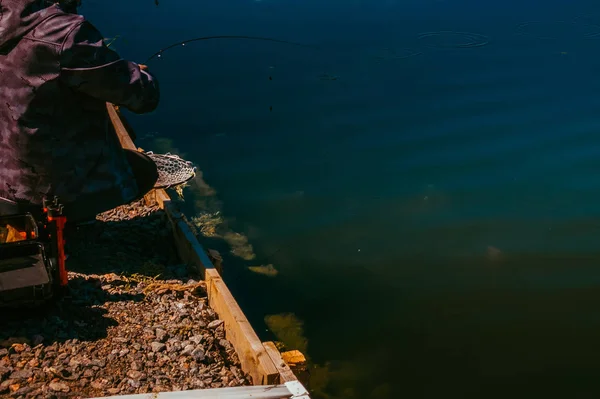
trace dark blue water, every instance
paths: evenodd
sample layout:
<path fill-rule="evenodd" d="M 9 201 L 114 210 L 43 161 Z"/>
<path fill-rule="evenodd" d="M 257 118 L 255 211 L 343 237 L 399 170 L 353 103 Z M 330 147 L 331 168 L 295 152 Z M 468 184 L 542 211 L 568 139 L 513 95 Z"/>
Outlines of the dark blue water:
<path fill-rule="evenodd" d="M 600 6 L 590 1 L 576 0 L 557 2 L 510 1 L 490 2 L 440 0 L 300 1 L 160 1 L 159 7 L 149 0 L 88 2 L 81 9 L 107 36 L 122 35 L 114 44 L 124 57 L 140 62 L 169 43 L 206 35 L 255 35 L 306 43 L 317 48 L 244 40 L 205 41 L 173 49 L 148 63 L 161 82 L 162 104 L 154 114 L 129 118 L 147 149 L 173 149 L 199 165 L 206 185 L 186 190 L 186 208 L 190 216 L 218 210 L 225 221 L 221 229 L 242 234 L 253 247 L 254 260 L 225 253 L 225 278 L 262 339 L 276 339 L 306 352 L 312 362 L 310 386 L 315 398 L 480 397 L 590 397 L 600 391 L 597 381 L 600 360 L 600 25 Z M 280 273 L 267 277 L 246 268 L 271 263 Z M 420 33 L 441 31 L 467 32 L 485 36 L 443 33 L 419 38 Z M 228 249 L 219 237 L 207 239 L 208 246 Z M 291 314 L 287 319 L 268 316 Z"/>

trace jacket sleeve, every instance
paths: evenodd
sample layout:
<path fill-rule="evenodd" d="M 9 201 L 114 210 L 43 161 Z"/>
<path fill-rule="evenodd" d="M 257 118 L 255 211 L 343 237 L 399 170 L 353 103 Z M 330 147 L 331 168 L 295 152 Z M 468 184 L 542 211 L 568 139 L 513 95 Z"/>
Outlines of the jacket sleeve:
<path fill-rule="evenodd" d="M 68 34 L 63 44 L 61 54 L 61 68 L 60 79 L 67 85 L 77 91 L 101 100 L 125 107 L 137 114 L 150 112 L 156 109 L 160 96 L 158 81 L 154 76 L 147 72 L 141 70 L 138 64 L 122 59 L 116 52 L 106 46 L 100 32 L 89 22 L 83 21 Z"/>

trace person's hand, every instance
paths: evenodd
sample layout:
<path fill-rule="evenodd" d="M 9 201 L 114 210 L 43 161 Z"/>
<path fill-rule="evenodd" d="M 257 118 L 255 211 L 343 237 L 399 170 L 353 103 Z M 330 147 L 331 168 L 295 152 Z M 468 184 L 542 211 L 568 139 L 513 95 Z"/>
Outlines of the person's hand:
<path fill-rule="evenodd" d="M 142 64 L 138 64 L 139 68 L 142 70 L 147 70 L 148 68 L 147 66 Z"/>

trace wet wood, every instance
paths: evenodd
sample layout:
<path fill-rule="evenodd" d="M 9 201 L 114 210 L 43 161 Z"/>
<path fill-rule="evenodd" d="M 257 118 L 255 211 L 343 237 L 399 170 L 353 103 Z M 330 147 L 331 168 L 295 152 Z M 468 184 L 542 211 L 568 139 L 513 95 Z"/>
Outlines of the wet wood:
<path fill-rule="evenodd" d="M 279 383 L 280 379 L 279 371 L 275 365 L 250 324 L 216 269 L 206 269 L 206 279 L 209 302 L 209 306 L 215 311 L 224 322 L 226 333 L 226 338 L 233 344 L 243 369 L 252 376 L 254 385 L 269 385 Z"/>
<path fill-rule="evenodd" d="M 214 266 L 220 274 L 223 274 L 223 270 L 222 265 L 223 259 L 219 252 L 216 250 L 208 248 L 207 251 L 208 256 L 210 260 Z"/>
<path fill-rule="evenodd" d="M 277 348 L 273 342 L 264 342 L 263 346 L 269 355 L 274 364 L 277 368 L 281 379 L 280 383 L 283 383 L 293 381 L 297 381 L 297 378 L 287 363 L 283 360 L 282 356 Z"/>
<path fill-rule="evenodd" d="M 164 201 L 164 207 L 171 224 L 179 257 L 181 261 L 185 263 L 198 274 L 205 278 L 205 271 L 214 267 L 203 247 L 201 246 L 187 222 L 185 217 L 180 211 L 175 204 L 169 201 Z"/>

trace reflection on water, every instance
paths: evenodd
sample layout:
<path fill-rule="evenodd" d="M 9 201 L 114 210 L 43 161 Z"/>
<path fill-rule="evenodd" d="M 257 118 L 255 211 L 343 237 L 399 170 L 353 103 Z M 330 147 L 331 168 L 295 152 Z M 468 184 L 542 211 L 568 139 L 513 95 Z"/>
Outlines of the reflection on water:
<path fill-rule="evenodd" d="M 189 193 L 193 200 L 193 204 L 191 208 L 194 212 L 190 217 L 191 222 L 197 229 L 201 236 L 208 238 L 214 238 L 221 239 L 228 244 L 230 251 L 234 256 L 246 261 L 250 261 L 255 260 L 256 256 L 247 236 L 243 234 L 233 231 L 228 225 L 222 215 L 222 204 L 217 198 L 216 191 L 206 183 L 202 176 L 202 172 L 198 171 L 194 179 L 189 182 L 184 188 L 183 197 Z M 185 155 L 178 149 L 173 146 L 172 140 L 164 138 L 157 138 L 153 136 L 151 146 L 155 152 L 176 154 L 183 158 Z M 249 266 L 248 269 L 256 273 L 268 276 L 276 276 L 278 272 L 272 264 L 267 265 Z M 181 199 L 185 202 L 185 197 Z"/>
<path fill-rule="evenodd" d="M 308 342 L 304 334 L 302 322 L 293 314 L 287 313 L 288 314 L 270 315 L 265 317 L 265 322 L 269 329 L 274 333 L 278 340 L 284 344 L 287 350 L 298 350 L 304 354 L 308 353 Z"/>
<path fill-rule="evenodd" d="M 350 398 L 357 398 L 364 397 L 360 394 L 352 387 L 357 380 L 363 378 L 359 367 L 350 363 L 340 363 L 333 365 L 328 362 L 323 365 L 316 364 L 307 355 L 307 360 L 309 364 L 309 379 L 306 387 L 317 397 L 327 399 L 339 397 Z M 265 323 L 282 346 L 281 350 L 298 350 L 305 354 L 310 353 L 307 339 L 304 334 L 303 322 L 291 313 L 265 316 Z M 380 398 L 384 394 L 389 394 L 389 385 L 385 384 L 376 387 L 368 398 Z"/>
<path fill-rule="evenodd" d="M 277 276 L 278 272 L 276 268 L 275 268 L 273 264 L 269 264 L 265 265 L 257 266 L 252 266 L 248 267 L 249 270 L 255 273 L 261 274 L 267 276 L 273 277 Z"/>

